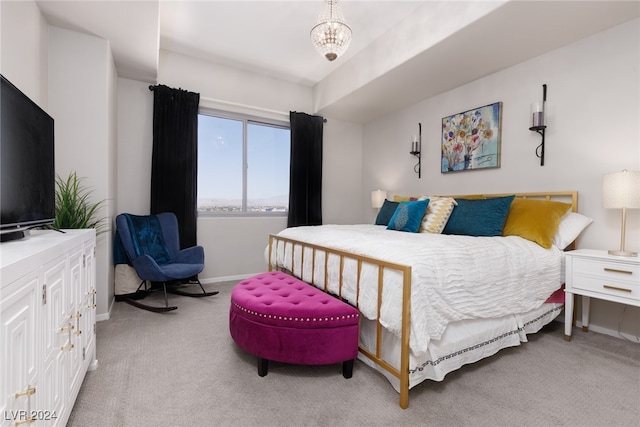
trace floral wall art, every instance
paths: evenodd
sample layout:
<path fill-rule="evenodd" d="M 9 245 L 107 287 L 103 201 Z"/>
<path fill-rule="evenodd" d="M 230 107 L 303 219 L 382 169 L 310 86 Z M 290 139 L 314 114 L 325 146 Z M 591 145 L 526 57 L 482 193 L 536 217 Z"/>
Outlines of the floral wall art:
<path fill-rule="evenodd" d="M 492 104 L 442 118 L 442 145 L 441 172 L 445 173 L 488 168 L 500 168 L 500 153 L 502 102 Z"/>

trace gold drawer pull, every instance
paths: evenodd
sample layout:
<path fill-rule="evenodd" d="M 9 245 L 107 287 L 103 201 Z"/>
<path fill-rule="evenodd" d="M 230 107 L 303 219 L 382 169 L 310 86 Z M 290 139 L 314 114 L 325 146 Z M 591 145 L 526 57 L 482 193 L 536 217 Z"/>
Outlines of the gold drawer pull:
<path fill-rule="evenodd" d="M 36 388 L 34 387 L 30 387 L 25 390 L 20 392 L 16 392 L 15 395 L 15 397 L 16 399 L 20 397 L 21 396 L 30 396 L 36 393 Z"/>
<path fill-rule="evenodd" d="M 82 314 L 78 312 L 78 313 L 70 315 L 69 318 L 71 319 L 78 318 L 82 317 Z"/>
<path fill-rule="evenodd" d="M 61 347 L 61 349 L 62 351 L 66 350 L 70 350 L 74 348 L 74 344 L 68 344 L 66 345 Z"/>
<path fill-rule="evenodd" d="M 74 326 L 73 325 L 69 325 L 65 327 L 61 327 L 60 330 L 61 332 L 66 331 L 73 330 L 74 328 Z"/>
<path fill-rule="evenodd" d="M 76 331 L 73 333 L 76 335 L 81 335 L 82 333 L 82 331 L 80 330 Z"/>
<path fill-rule="evenodd" d="M 604 268 L 604 271 L 617 273 L 630 274 L 630 275 L 634 273 L 631 271 L 623 270 L 608 268 Z"/>
<path fill-rule="evenodd" d="M 35 422 L 36 421 L 35 418 L 31 417 L 28 418 L 23 420 L 19 420 L 15 421 L 15 426 L 17 426 L 21 424 L 30 424 Z"/>
<path fill-rule="evenodd" d="M 604 288 L 609 289 L 616 290 L 620 291 L 627 292 L 631 293 L 633 291 L 630 289 L 623 288 L 607 285 L 603 285 Z"/>

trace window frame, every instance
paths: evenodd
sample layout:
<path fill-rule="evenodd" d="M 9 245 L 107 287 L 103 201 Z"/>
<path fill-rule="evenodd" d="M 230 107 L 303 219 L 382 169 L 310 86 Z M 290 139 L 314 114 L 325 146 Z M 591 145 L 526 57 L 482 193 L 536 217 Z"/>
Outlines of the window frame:
<path fill-rule="evenodd" d="M 248 161 L 248 125 L 253 124 L 281 129 L 287 129 L 290 133 L 290 123 L 287 121 L 268 118 L 247 114 L 225 111 L 212 108 L 200 107 L 198 111 L 198 115 L 204 115 L 217 118 L 241 121 L 242 125 L 242 204 L 241 211 L 223 212 L 201 212 L 196 205 L 197 218 L 209 218 L 232 217 L 238 218 L 245 217 L 276 217 L 280 218 L 288 216 L 289 207 L 287 202 L 287 211 L 247 211 L 247 185 Z M 288 187 L 287 195 L 290 189 Z"/>

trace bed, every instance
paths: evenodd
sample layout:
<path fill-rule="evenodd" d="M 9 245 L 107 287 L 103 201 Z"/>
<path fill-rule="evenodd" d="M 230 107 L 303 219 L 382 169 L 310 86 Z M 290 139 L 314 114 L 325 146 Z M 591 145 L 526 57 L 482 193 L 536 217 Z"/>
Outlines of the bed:
<path fill-rule="evenodd" d="M 428 379 L 442 381 L 447 373 L 491 355 L 504 348 L 518 345 L 560 314 L 563 307 L 564 251 L 591 221 L 578 213 L 577 191 L 566 192 L 475 195 L 441 197 L 423 196 L 388 204 L 394 213 L 387 224 L 328 225 L 290 228 L 270 237 L 266 253 L 269 269 L 283 270 L 357 307 L 361 313 L 359 359 L 383 374 L 400 394 L 400 407 L 408 408 L 409 389 Z M 411 222 L 411 208 L 421 209 L 421 199 L 434 208 L 422 212 L 419 232 L 398 232 L 397 223 L 404 227 Z M 432 219 L 446 199 L 449 212 L 439 232 L 427 232 L 427 218 Z M 492 232 L 472 230 L 478 224 L 494 227 Z M 464 225 L 465 216 L 474 218 L 471 225 Z M 491 218 L 498 209 L 503 213 Z M 498 235 L 493 222 L 500 226 Z"/>

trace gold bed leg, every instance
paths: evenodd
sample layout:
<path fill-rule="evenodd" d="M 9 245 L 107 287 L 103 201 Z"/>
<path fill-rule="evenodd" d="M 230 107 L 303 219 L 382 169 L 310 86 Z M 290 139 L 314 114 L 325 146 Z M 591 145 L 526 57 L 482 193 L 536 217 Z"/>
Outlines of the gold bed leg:
<path fill-rule="evenodd" d="M 272 259 L 273 241 L 274 239 L 272 235 L 270 235 L 269 238 L 269 244 L 268 249 L 269 247 L 268 260 L 268 270 L 269 272 L 272 271 Z"/>
<path fill-rule="evenodd" d="M 410 323 L 411 301 L 411 284 L 412 272 L 411 267 L 404 268 L 403 283 L 402 321 L 401 344 L 400 378 L 400 408 L 407 409 L 409 402 L 409 367 L 410 345 Z"/>

